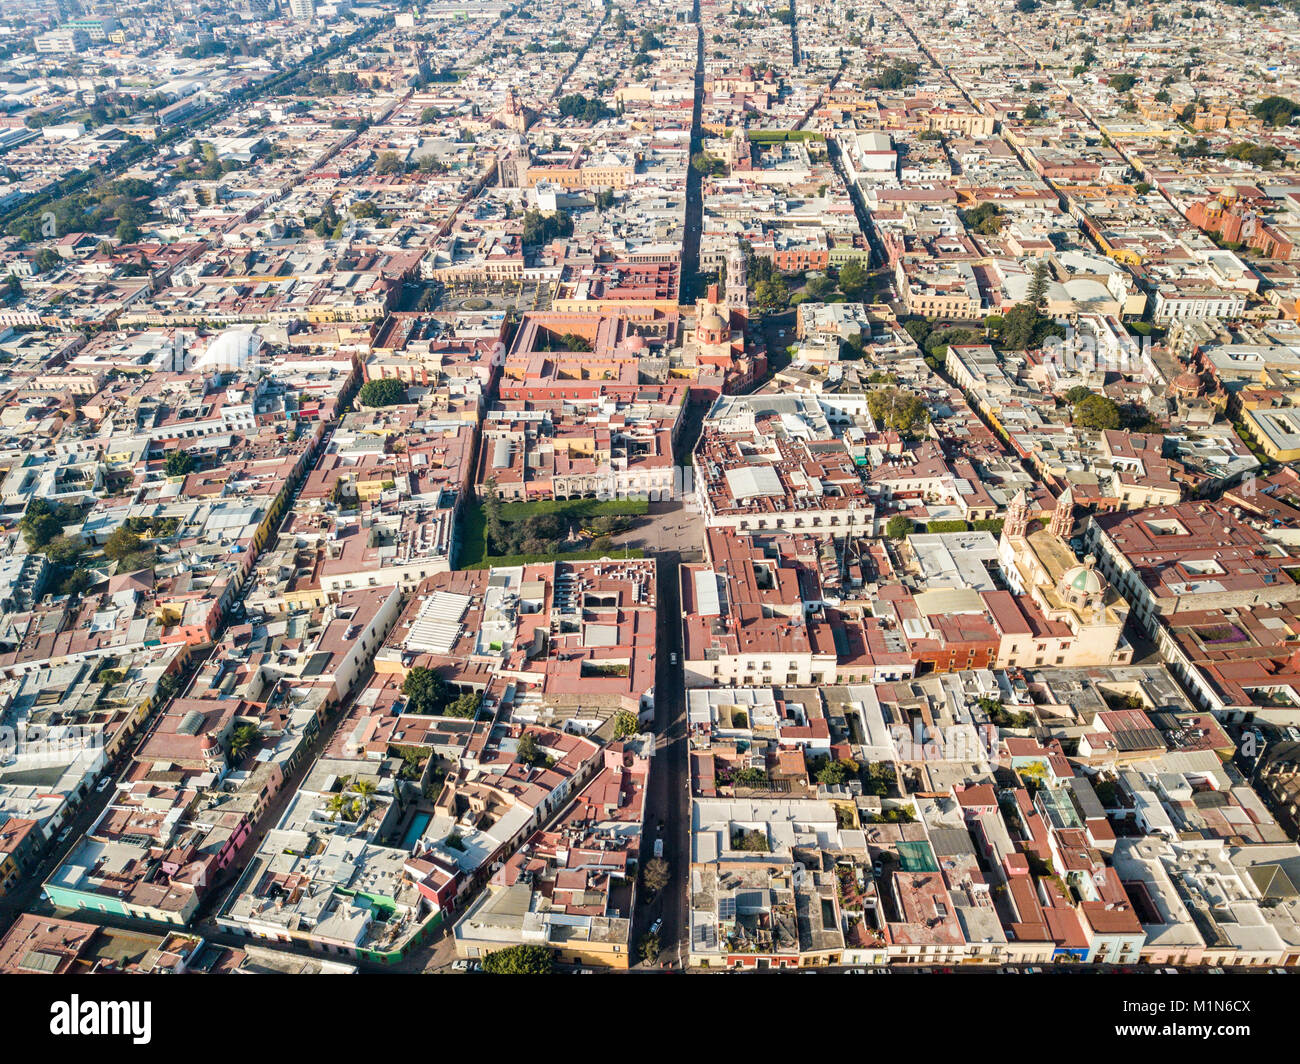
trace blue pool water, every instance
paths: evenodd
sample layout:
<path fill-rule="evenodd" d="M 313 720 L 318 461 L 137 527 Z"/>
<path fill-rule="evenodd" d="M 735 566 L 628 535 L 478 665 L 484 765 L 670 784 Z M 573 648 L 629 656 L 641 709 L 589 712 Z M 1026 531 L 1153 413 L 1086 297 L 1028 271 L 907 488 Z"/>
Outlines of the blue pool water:
<path fill-rule="evenodd" d="M 414 817 L 410 826 L 403 839 L 402 848 L 410 851 L 418 840 L 419 840 L 432 818 L 429 813 L 417 813 Z"/>

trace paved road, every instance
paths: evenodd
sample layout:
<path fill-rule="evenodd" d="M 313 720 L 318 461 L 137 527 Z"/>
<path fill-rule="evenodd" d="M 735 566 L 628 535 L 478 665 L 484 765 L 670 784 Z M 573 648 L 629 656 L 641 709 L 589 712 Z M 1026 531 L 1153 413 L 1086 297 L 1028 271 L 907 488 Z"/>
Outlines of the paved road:
<path fill-rule="evenodd" d="M 687 499 L 652 506 L 656 542 L 650 550 L 657 563 L 657 628 L 655 714 L 656 755 L 648 789 L 640 861 L 642 869 L 653 856 L 655 839 L 662 839 L 672 878 L 668 887 L 654 898 L 641 888 L 632 937 L 634 947 L 660 917 L 660 963 L 682 966 L 688 952 L 687 887 L 686 878 L 690 861 L 689 836 L 688 749 L 685 699 L 682 684 L 682 641 L 679 575 L 682 561 L 693 559 L 703 548 L 704 529 L 700 515 L 686 508 Z M 676 450 L 681 454 L 691 453 L 698 441 L 707 407 L 700 403 L 689 408 Z"/>
<path fill-rule="evenodd" d="M 703 213 L 702 198 L 702 175 L 692 166 L 687 166 L 686 202 L 684 216 L 685 231 L 680 271 L 679 300 L 693 299 L 697 293 L 689 289 L 699 269 L 699 251 Z M 697 50 L 690 150 L 692 155 L 701 149 L 702 141 L 701 119 L 703 96 L 703 35 L 699 23 L 699 1 L 695 0 L 692 17 L 697 33 Z"/>
<path fill-rule="evenodd" d="M 637 943 L 659 917 L 664 921 L 659 933 L 662 960 L 680 966 L 687 953 L 686 876 L 689 866 L 689 808 L 685 701 L 682 687 L 681 654 L 681 603 L 678 583 L 680 554 L 672 550 L 656 554 L 658 582 L 657 662 L 655 697 L 656 755 L 649 783 L 640 863 L 643 869 L 652 856 L 655 838 L 663 838 L 665 858 L 673 875 L 669 887 L 653 898 L 642 888 L 640 909 L 634 921 L 633 944 Z"/>

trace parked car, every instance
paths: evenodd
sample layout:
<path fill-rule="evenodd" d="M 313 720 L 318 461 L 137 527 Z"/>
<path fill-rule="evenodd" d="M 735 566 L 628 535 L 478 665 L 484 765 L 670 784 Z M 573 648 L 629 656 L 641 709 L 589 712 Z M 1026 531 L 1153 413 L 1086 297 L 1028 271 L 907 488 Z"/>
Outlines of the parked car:
<path fill-rule="evenodd" d="M 56 836 L 56 845 L 62 845 L 70 836 L 71 832 L 71 828 L 65 828 Z"/>
<path fill-rule="evenodd" d="M 670 664 L 673 666 L 677 666 L 678 660 L 676 652 L 670 652 Z"/>
<path fill-rule="evenodd" d="M 661 929 L 663 922 L 663 918 L 661 916 L 655 920 L 651 926 L 650 931 L 651 934 L 657 934 Z"/>
<path fill-rule="evenodd" d="M 96 790 L 101 793 L 110 787 L 113 783 L 112 777 L 105 777 L 97 786 Z"/>

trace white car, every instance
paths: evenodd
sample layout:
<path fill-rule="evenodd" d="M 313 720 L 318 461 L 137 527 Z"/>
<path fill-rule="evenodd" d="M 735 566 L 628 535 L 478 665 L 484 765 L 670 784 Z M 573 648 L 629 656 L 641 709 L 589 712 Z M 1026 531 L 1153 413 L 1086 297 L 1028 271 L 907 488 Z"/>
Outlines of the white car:
<path fill-rule="evenodd" d="M 113 783 L 112 777 L 105 777 L 97 786 L 96 790 L 101 793 L 110 787 Z"/>
<path fill-rule="evenodd" d="M 670 652 L 670 664 L 673 666 L 677 666 L 678 660 L 676 652 Z"/>

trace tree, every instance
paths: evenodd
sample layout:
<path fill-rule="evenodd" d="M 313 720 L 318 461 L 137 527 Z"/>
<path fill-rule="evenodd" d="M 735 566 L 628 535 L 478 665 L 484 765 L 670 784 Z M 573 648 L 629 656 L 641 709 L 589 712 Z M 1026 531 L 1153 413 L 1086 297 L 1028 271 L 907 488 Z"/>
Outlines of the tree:
<path fill-rule="evenodd" d="M 554 962 L 553 951 L 543 946 L 531 945 L 516 945 L 489 953 L 482 960 L 483 971 L 492 974 L 519 975 L 543 975 L 552 973 Z"/>
<path fill-rule="evenodd" d="M 261 733 L 257 726 L 250 724 L 242 724 L 232 732 L 229 745 L 229 751 L 232 759 L 238 760 L 247 750 L 251 746 L 260 739 Z"/>
<path fill-rule="evenodd" d="M 50 561 L 57 565 L 71 568 L 76 566 L 84 551 L 85 545 L 79 536 L 71 536 L 57 535 L 46 544 L 45 552 Z"/>
<path fill-rule="evenodd" d="M 662 858 L 656 857 L 650 859 L 646 864 L 643 871 L 643 881 L 646 887 L 655 894 L 661 891 L 669 884 L 671 878 L 671 870 L 667 861 Z"/>
<path fill-rule="evenodd" d="M 191 453 L 184 451 L 173 451 L 168 453 L 165 466 L 168 477 L 185 476 L 192 471 L 196 463 Z"/>
<path fill-rule="evenodd" d="M 559 211 L 544 213 L 536 209 L 530 209 L 524 213 L 522 221 L 521 242 L 526 246 L 537 246 L 559 238 L 571 236 L 573 232 L 573 220 L 566 212 Z"/>
<path fill-rule="evenodd" d="M 1093 391 L 1082 384 L 1071 388 L 1064 394 L 1063 399 L 1068 405 L 1073 406 L 1092 395 Z"/>
<path fill-rule="evenodd" d="M 1030 283 L 1026 295 L 1026 303 L 1035 308 L 1041 308 L 1044 303 L 1050 278 L 1050 272 L 1048 264 L 1045 259 L 1040 259 L 1035 264 L 1032 270 Z"/>
<path fill-rule="evenodd" d="M 834 293 L 836 286 L 835 282 L 825 275 L 821 275 L 810 278 L 805 285 L 804 294 L 807 299 L 814 302 L 824 302 Z"/>
<path fill-rule="evenodd" d="M 156 686 L 156 705 L 162 705 L 171 699 L 179 692 L 181 681 L 179 675 L 172 673 L 167 673 L 159 680 Z"/>
<path fill-rule="evenodd" d="M 864 301 L 868 290 L 869 280 L 867 271 L 861 263 L 856 260 L 849 260 L 840 268 L 838 278 L 839 287 L 849 301 L 860 302 Z"/>
<path fill-rule="evenodd" d="M 344 793 L 336 793 L 326 800 L 325 807 L 330 813 L 330 821 L 334 823 L 341 815 L 346 819 L 354 804 L 353 799 Z"/>
<path fill-rule="evenodd" d="M 647 964 L 653 964 L 657 959 L 661 949 L 659 937 L 654 933 L 647 933 L 640 940 L 638 947 L 638 953 L 642 961 Z"/>
<path fill-rule="evenodd" d="M 358 394 L 358 402 L 363 406 L 372 408 L 393 405 L 404 402 L 406 398 L 406 388 L 400 380 L 385 377 L 369 380 L 363 385 Z"/>
<path fill-rule="evenodd" d="M 789 299 L 789 292 L 784 278 L 779 275 L 756 283 L 754 300 L 757 307 L 764 310 L 778 310 L 788 305 Z"/>
<path fill-rule="evenodd" d="M 1231 144 L 1223 151 L 1226 158 L 1247 162 L 1264 169 L 1271 169 L 1274 164 L 1285 158 L 1285 152 L 1274 145 L 1259 145 L 1249 142 L 1244 141 Z"/>
<path fill-rule="evenodd" d="M 866 340 L 860 332 L 845 339 L 841 339 L 839 346 L 839 359 L 844 360 L 859 360 L 864 357 L 866 344 Z"/>
<path fill-rule="evenodd" d="M 904 88 L 916 83 L 920 73 L 920 65 L 911 61 L 898 61 L 893 63 L 879 75 L 864 82 L 865 87 L 889 90 L 896 90 Z"/>
<path fill-rule="evenodd" d="M 507 538 L 505 527 L 501 515 L 501 505 L 497 489 L 495 477 L 489 477 L 486 486 L 486 491 L 483 502 L 483 509 L 486 521 L 488 534 L 491 540 L 500 548 L 505 545 Z"/>
<path fill-rule="evenodd" d="M 107 559 L 120 562 L 140 551 L 143 545 L 141 538 L 124 526 L 119 526 L 108 538 L 102 551 Z"/>
<path fill-rule="evenodd" d="M 896 515 L 889 520 L 886 525 L 886 534 L 889 538 L 897 540 L 902 539 L 911 534 L 915 526 L 911 519 L 903 515 Z"/>
<path fill-rule="evenodd" d="M 56 508 L 42 498 L 33 498 L 29 503 L 27 510 L 18 524 L 30 551 L 39 551 L 48 543 L 62 533 L 63 522 Z"/>
<path fill-rule="evenodd" d="M 1007 350 L 1024 350 L 1039 347 L 1051 336 L 1065 336 L 1065 330 L 1052 319 L 1042 314 L 1027 301 L 1011 308 L 1004 316 L 998 336 L 998 345 Z"/>
<path fill-rule="evenodd" d="M 1254 116 L 1275 127 L 1288 125 L 1295 115 L 1300 112 L 1300 105 L 1290 99 L 1276 95 L 1271 95 L 1257 102 L 1251 109 Z"/>
<path fill-rule="evenodd" d="M 921 397 L 898 388 L 878 388 L 867 394 L 868 408 L 872 418 L 880 430 L 896 432 L 903 436 L 912 437 L 920 435 L 929 421 L 929 413 Z"/>
<path fill-rule="evenodd" d="M 590 352 L 592 348 L 591 342 L 581 335 L 569 332 L 560 335 L 555 341 L 556 349 L 572 352 Z"/>
<path fill-rule="evenodd" d="M 475 719 L 482 702 L 482 696 L 480 692 L 471 691 L 462 694 L 443 708 L 443 715 L 465 719 Z"/>
<path fill-rule="evenodd" d="M 637 734 L 639 730 L 639 723 L 637 717 L 629 711 L 623 710 L 615 714 L 613 735 L 616 740 L 621 740 Z"/>
<path fill-rule="evenodd" d="M 722 159 L 704 152 L 700 152 L 691 157 L 691 166 L 698 172 L 706 176 L 720 175 L 726 172 L 726 166 Z"/>
<path fill-rule="evenodd" d="M 771 844 L 766 832 L 758 829 L 739 829 L 733 832 L 731 842 L 733 850 L 752 852 L 771 852 Z"/>
<path fill-rule="evenodd" d="M 990 202 L 983 202 L 965 212 L 962 216 L 967 227 L 983 235 L 996 235 L 1001 229 L 1004 222 L 1004 212 L 997 204 Z"/>
<path fill-rule="evenodd" d="M 517 741 L 516 752 L 517 761 L 531 765 L 541 762 L 545 756 L 537 740 L 535 733 L 531 732 L 524 732 Z"/>
<path fill-rule="evenodd" d="M 392 151 L 385 151 L 378 156 L 374 168 L 375 174 L 389 174 L 398 172 L 403 169 L 403 165 L 397 153 Z"/>
<path fill-rule="evenodd" d="M 408 701 L 408 709 L 418 714 L 430 715 L 438 713 L 448 700 L 449 692 L 447 685 L 439 673 L 424 666 L 416 666 L 410 670 L 403 681 L 402 690 Z"/>
<path fill-rule="evenodd" d="M 857 762 L 851 759 L 838 759 L 840 760 L 829 761 L 818 771 L 816 777 L 819 783 L 830 786 L 842 784 L 849 779 L 857 775 L 860 767 Z"/>
<path fill-rule="evenodd" d="M 94 579 L 88 569 L 77 567 L 61 584 L 59 590 L 60 594 L 72 596 L 79 596 L 93 584 Z"/>
<path fill-rule="evenodd" d="M 1075 425 L 1084 428 L 1096 430 L 1117 429 L 1120 424 L 1120 413 L 1117 404 L 1106 396 L 1093 394 L 1086 397 L 1074 405 L 1072 419 Z"/>
<path fill-rule="evenodd" d="M 892 764 L 885 762 L 874 762 L 867 766 L 863 785 L 865 794 L 881 797 L 887 796 L 892 788 L 897 782 L 896 772 Z"/>

